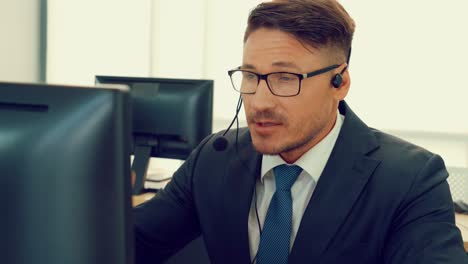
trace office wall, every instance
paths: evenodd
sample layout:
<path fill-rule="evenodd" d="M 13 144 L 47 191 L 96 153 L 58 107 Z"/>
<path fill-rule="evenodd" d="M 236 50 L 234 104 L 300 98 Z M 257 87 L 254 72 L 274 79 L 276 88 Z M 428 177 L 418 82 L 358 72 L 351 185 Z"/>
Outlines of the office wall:
<path fill-rule="evenodd" d="M 0 45 L 0 81 L 13 81 L 34 82 L 39 81 L 40 77 L 40 4 L 41 0 L 0 0 L 0 34 L 1 38 Z"/>
<path fill-rule="evenodd" d="M 193 0 L 191 1 L 153 1 L 151 13 L 151 34 L 152 38 L 151 45 L 151 76 L 155 76 L 195 78 L 204 78 L 206 74 L 205 65 L 205 58 L 210 52 L 206 46 L 207 43 L 206 38 L 208 21 L 207 17 L 208 13 L 206 9 L 207 4 L 207 0 Z"/>
<path fill-rule="evenodd" d="M 76 83 L 91 83 L 91 76 L 98 73 L 151 76 L 202 78 L 212 78 L 216 80 L 215 95 L 215 117 L 228 119 L 232 116 L 237 96 L 230 87 L 226 71 L 240 64 L 242 49 L 242 37 L 248 11 L 260 1 L 228 1 L 202 0 L 180 1 L 159 0 L 151 1 L 110 0 L 92 1 L 49 0 L 49 35 L 48 80 Z M 350 69 L 353 83 L 348 99 L 358 113 L 371 125 L 382 128 L 468 133 L 468 122 L 463 122 L 464 100 L 468 95 L 468 88 L 463 79 L 468 59 L 468 39 L 463 35 L 468 19 L 463 12 L 468 9 L 468 2 L 462 0 L 436 1 L 413 0 L 415 1 L 341 1 L 356 21 L 357 26 Z"/>
<path fill-rule="evenodd" d="M 385 129 L 395 129 L 457 133 L 468 133 L 466 99 L 468 95 L 468 84 L 463 80 L 466 75 L 468 56 L 468 39 L 465 34 L 468 17 L 465 13 L 468 8 L 468 1 L 462 0 L 432 1 L 414 0 L 372 1 L 342 1 L 356 21 L 357 25 L 350 71 L 352 75 L 352 88 L 349 95 L 349 101 L 364 120 L 373 126 Z"/>
<path fill-rule="evenodd" d="M 363 0 L 359 1 L 341 1 L 357 23 L 350 68 L 352 86 L 347 100 L 358 115 L 371 126 L 399 134 L 403 137 L 421 142 L 428 148 L 443 154 L 453 164 L 468 166 L 468 149 L 466 145 L 465 134 L 468 141 L 468 128 L 466 104 L 468 89 L 465 80 L 468 57 L 468 39 L 464 34 L 468 19 L 464 13 L 468 8 L 468 0 L 428 1 L 419 0 L 407 1 L 401 0 L 385 1 Z M 226 71 L 241 64 L 242 42 L 248 11 L 261 1 L 257 0 L 236 1 L 218 0 L 139 0 L 105 0 L 95 1 L 49 0 L 48 49 L 47 79 L 51 82 L 93 84 L 95 74 L 196 78 L 215 79 L 214 130 L 222 129 L 233 116 L 238 95 L 232 90 Z M 444 142 L 445 138 L 456 138 L 456 143 Z M 441 136 L 435 140 L 432 133 Z"/>
<path fill-rule="evenodd" d="M 215 127 L 220 127 L 231 118 L 238 95 L 231 89 L 226 71 L 239 65 L 242 52 L 242 38 L 248 12 L 260 0 L 236 1 L 196 0 L 174 1 L 167 0 L 139 1 L 124 0 L 114 1 L 110 0 L 92 1 L 48 0 L 48 50 L 47 81 L 52 82 L 82 84 L 93 84 L 93 75 L 100 74 L 192 78 L 207 78 L 215 80 L 215 101 L 214 110 L 216 122 Z"/>
<path fill-rule="evenodd" d="M 150 53 L 150 24 L 151 0 L 132 1 L 126 0 L 82 0 L 78 1 L 72 0 L 48 0 L 48 9 L 47 41 L 48 45 L 47 62 L 47 82 L 57 83 L 93 85 L 95 75 L 100 74 L 138 76 L 148 76 L 151 62 Z"/>
<path fill-rule="evenodd" d="M 468 108 L 465 107 L 468 96 L 468 84 L 459 78 L 466 75 L 468 56 L 468 39 L 463 32 L 468 24 L 468 17 L 464 14 L 468 7 L 468 2 L 463 0 L 433 1 L 414 0 L 372 1 L 341 1 L 355 20 L 357 25 L 353 46 L 350 69 L 352 77 L 352 87 L 347 99 L 353 108 L 368 125 L 387 131 L 428 149 L 441 155 L 448 166 L 468 167 Z"/>

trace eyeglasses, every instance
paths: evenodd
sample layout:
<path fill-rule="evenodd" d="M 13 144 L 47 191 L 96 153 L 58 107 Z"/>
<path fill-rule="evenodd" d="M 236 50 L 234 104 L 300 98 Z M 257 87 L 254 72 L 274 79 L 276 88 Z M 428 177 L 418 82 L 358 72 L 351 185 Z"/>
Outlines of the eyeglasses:
<path fill-rule="evenodd" d="M 274 72 L 266 74 L 260 74 L 247 70 L 243 70 L 238 67 L 235 69 L 228 71 L 228 75 L 229 75 L 234 89 L 242 94 L 255 94 L 260 81 L 261 80 L 265 80 L 269 89 L 273 95 L 284 97 L 289 97 L 298 95 L 300 92 L 301 83 L 303 79 L 310 78 L 330 71 L 341 66 L 336 64 L 308 73 L 301 74 L 286 72 Z"/>

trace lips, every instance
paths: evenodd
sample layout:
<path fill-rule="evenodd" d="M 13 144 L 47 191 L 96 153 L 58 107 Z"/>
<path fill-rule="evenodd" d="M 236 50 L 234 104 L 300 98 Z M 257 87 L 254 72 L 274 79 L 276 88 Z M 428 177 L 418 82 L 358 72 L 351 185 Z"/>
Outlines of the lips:
<path fill-rule="evenodd" d="M 255 121 L 255 123 L 257 126 L 264 127 L 270 127 L 280 125 L 280 123 L 279 122 L 265 121 Z"/>
<path fill-rule="evenodd" d="M 267 121 L 263 120 L 259 121 L 260 120 L 256 120 L 253 122 L 254 126 L 252 127 L 255 133 L 262 136 L 269 136 L 273 134 L 282 124 L 282 123 L 274 121 Z"/>
<path fill-rule="evenodd" d="M 278 132 L 278 129 L 282 128 L 286 123 L 283 121 L 287 120 L 279 114 L 269 109 L 268 110 L 260 111 L 250 112 L 247 117 L 247 121 L 252 132 L 260 136 L 270 136 Z"/>

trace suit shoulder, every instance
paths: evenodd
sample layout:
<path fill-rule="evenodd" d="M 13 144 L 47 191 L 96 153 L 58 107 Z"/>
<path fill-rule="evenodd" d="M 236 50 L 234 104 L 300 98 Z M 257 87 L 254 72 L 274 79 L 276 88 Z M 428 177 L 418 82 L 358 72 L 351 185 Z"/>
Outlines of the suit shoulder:
<path fill-rule="evenodd" d="M 372 130 L 380 146 L 379 148 L 368 155 L 381 161 L 380 170 L 386 171 L 387 176 L 391 176 L 391 178 L 403 181 L 414 181 L 421 173 L 426 174 L 426 173 L 433 174 L 442 171 L 443 178 L 446 178 L 446 171 L 443 159 L 438 155 L 422 147 L 393 135 L 374 129 Z"/>
<path fill-rule="evenodd" d="M 421 146 L 415 144 L 399 137 L 376 129 L 370 128 L 380 145 L 379 151 L 387 158 L 392 158 L 400 159 L 398 158 L 407 159 L 417 159 L 426 160 L 432 157 L 437 154 L 432 152 Z"/>

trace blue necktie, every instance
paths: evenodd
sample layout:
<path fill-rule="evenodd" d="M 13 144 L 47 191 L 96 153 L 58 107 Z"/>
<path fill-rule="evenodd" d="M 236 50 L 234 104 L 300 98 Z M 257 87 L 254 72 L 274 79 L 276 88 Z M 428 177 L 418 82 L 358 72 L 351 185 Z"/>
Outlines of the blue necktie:
<path fill-rule="evenodd" d="M 286 264 L 288 260 L 292 226 L 292 206 L 291 187 L 302 170 L 299 166 L 280 165 L 274 168 L 274 172 L 276 184 L 276 190 L 273 196 L 268 209 L 263 229 L 261 234 L 257 257 L 257 264 Z"/>

